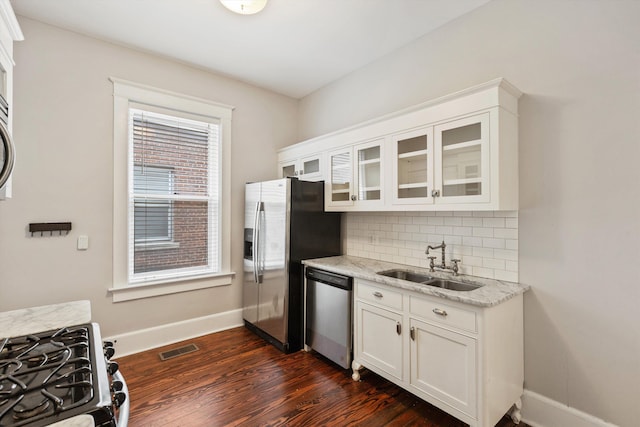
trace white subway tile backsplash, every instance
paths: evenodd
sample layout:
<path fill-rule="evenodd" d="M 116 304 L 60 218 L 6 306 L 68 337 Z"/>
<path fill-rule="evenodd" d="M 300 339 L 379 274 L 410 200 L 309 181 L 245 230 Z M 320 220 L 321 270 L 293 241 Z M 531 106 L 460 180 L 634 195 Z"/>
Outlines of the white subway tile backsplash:
<path fill-rule="evenodd" d="M 462 226 L 462 218 L 460 217 L 445 217 L 444 220 L 444 225 L 447 226 Z"/>
<path fill-rule="evenodd" d="M 481 267 L 474 267 L 476 266 L 472 267 L 472 275 L 487 278 L 495 278 L 495 272 L 493 269 Z"/>
<path fill-rule="evenodd" d="M 453 258 L 461 258 L 460 273 L 503 280 L 518 281 L 518 211 L 472 212 L 467 211 L 453 212 L 361 212 L 345 214 L 346 234 L 344 245 L 347 254 L 357 256 L 388 261 L 420 267 L 428 267 L 428 260 L 424 252 L 427 245 L 439 245 L 443 239 L 447 243 L 446 253 L 447 263 Z M 441 251 L 432 251 L 439 264 Z"/>
<path fill-rule="evenodd" d="M 460 236 L 472 236 L 473 231 L 473 227 L 453 227 L 453 235 Z"/>
<path fill-rule="evenodd" d="M 507 260 L 512 261 L 518 261 L 518 252 L 515 250 L 505 250 L 495 249 L 494 252 L 494 256 L 495 258 Z"/>
<path fill-rule="evenodd" d="M 489 268 L 493 269 L 506 270 L 505 262 L 506 261 L 501 259 L 483 258 L 483 267 Z"/>
<path fill-rule="evenodd" d="M 473 217 L 481 218 L 490 217 L 494 217 L 494 211 L 473 211 L 472 214 Z"/>
<path fill-rule="evenodd" d="M 418 233 L 420 230 L 420 226 L 418 225 L 405 225 L 405 231 L 407 232 L 414 233 Z"/>
<path fill-rule="evenodd" d="M 429 225 L 440 226 L 444 225 L 444 218 L 442 217 L 429 217 L 428 219 L 428 223 Z"/>
<path fill-rule="evenodd" d="M 463 243 L 461 244 L 474 247 L 483 247 L 483 238 L 477 237 L 463 237 Z"/>
<path fill-rule="evenodd" d="M 473 255 L 485 258 L 494 258 L 494 249 L 491 248 L 473 247 Z"/>
<path fill-rule="evenodd" d="M 394 224 L 392 228 L 392 231 L 399 232 L 404 232 L 406 226 L 403 224 Z"/>
<path fill-rule="evenodd" d="M 470 256 L 464 256 L 462 260 L 462 264 L 469 266 L 475 266 L 479 267 L 483 266 L 483 259 L 482 257 Z"/>
<path fill-rule="evenodd" d="M 430 234 L 435 234 L 436 230 L 436 226 L 430 225 L 421 225 L 420 227 L 420 231 L 421 233 Z"/>
<path fill-rule="evenodd" d="M 496 228 L 494 233 L 494 237 L 498 238 L 509 239 L 517 239 L 518 237 L 518 231 L 517 229 L 509 228 Z"/>
<path fill-rule="evenodd" d="M 453 233 L 453 227 L 449 226 L 436 226 L 436 234 L 448 235 L 452 235 Z"/>
<path fill-rule="evenodd" d="M 505 226 L 505 218 L 483 218 L 483 227 L 500 228 L 504 228 Z"/>
<path fill-rule="evenodd" d="M 516 272 L 505 271 L 499 270 L 495 270 L 495 274 L 494 278 L 498 280 L 508 281 L 513 282 L 518 282 L 518 273 Z"/>
<path fill-rule="evenodd" d="M 482 227 L 483 223 L 482 218 L 474 218 L 467 217 L 463 218 L 463 226 L 472 227 Z"/>
<path fill-rule="evenodd" d="M 482 246 L 497 249 L 504 249 L 505 245 L 505 243 L 504 239 L 488 238 L 483 238 L 482 241 Z"/>
<path fill-rule="evenodd" d="M 473 230 L 472 235 L 476 237 L 490 237 L 490 238 L 494 237 L 494 230 L 493 228 L 485 227 L 473 227 L 472 230 Z"/>

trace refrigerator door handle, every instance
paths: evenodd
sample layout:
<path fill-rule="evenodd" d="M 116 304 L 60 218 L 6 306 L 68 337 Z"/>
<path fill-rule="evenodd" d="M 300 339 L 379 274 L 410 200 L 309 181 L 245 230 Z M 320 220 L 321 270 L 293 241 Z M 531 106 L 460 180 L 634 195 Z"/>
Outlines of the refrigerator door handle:
<path fill-rule="evenodd" d="M 264 231 L 263 227 L 264 223 L 265 211 L 264 202 L 259 202 L 258 229 L 258 236 L 259 243 L 262 249 L 264 235 Z M 261 248 L 259 253 L 257 265 L 258 283 L 262 283 L 263 279 L 265 259 L 265 256 Z"/>
<path fill-rule="evenodd" d="M 259 283 L 258 270 L 258 263 L 260 250 L 259 237 L 259 222 L 260 206 L 261 202 L 257 202 L 256 205 L 254 220 L 253 237 L 253 252 L 252 256 L 253 266 L 253 274 L 255 283 Z"/>

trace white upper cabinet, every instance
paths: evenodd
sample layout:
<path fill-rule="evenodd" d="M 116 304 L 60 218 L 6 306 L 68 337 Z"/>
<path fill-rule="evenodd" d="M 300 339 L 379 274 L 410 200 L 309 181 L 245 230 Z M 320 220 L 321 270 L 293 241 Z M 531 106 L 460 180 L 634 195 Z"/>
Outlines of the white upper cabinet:
<path fill-rule="evenodd" d="M 337 207 L 353 205 L 355 198 L 353 194 L 352 150 L 350 147 L 328 153 L 329 163 L 329 167 L 328 180 L 325 184 L 325 205 Z"/>
<path fill-rule="evenodd" d="M 324 153 L 315 153 L 315 154 L 308 156 L 279 161 L 279 178 L 290 177 L 296 177 L 302 180 L 309 181 L 320 181 L 324 179 L 323 170 L 324 172 Z"/>
<path fill-rule="evenodd" d="M 330 211 L 465 210 L 518 210 L 518 102 L 521 92 L 503 78 L 492 81 L 355 126 L 297 144 L 280 151 L 280 161 L 295 152 L 304 153 L 323 151 L 328 153 L 324 176 L 326 187 L 325 208 Z"/>
<path fill-rule="evenodd" d="M 330 178 L 326 184 L 325 206 L 327 210 L 373 210 L 383 207 L 384 177 L 383 161 L 384 139 L 380 139 L 343 148 L 329 153 L 330 162 L 328 175 Z"/>
<path fill-rule="evenodd" d="M 427 205 L 433 203 L 432 192 L 434 188 L 434 159 L 433 127 L 428 127 L 392 136 L 391 140 L 393 164 L 392 174 L 393 178 L 393 195 L 392 204 L 414 204 Z"/>
<path fill-rule="evenodd" d="M 489 113 L 485 113 L 434 126 L 436 160 L 434 169 L 435 175 L 435 188 L 432 195 L 436 203 L 452 204 L 457 203 L 485 203 L 490 202 L 490 182 L 491 174 L 489 144 Z"/>

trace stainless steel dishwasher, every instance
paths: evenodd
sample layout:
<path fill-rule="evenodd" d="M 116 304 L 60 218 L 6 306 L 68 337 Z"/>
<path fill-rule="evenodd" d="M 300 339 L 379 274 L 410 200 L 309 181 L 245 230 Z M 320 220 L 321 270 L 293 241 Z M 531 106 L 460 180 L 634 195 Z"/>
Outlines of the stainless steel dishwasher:
<path fill-rule="evenodd" d="M 337 364 L 346 369 L 350 368 L 353 344 L 352 333 L 352 307 L 353 289 L 351 277 L 312 268 L 306 268 L 305 350 L 313 349 Z"/>

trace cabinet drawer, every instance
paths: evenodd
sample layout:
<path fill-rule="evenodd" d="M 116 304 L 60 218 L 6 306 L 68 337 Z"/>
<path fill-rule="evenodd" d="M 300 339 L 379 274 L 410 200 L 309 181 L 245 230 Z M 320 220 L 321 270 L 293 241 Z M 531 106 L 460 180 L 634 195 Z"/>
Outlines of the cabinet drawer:
<path fill-rule="evenodd" d="M 412 295 L 409 302 L 411 314 L 429 321 L 467 331 L 473 332 L 477 332 L 476 313 L 470 310 L 467 310 L 434 300 L 430 300 L 418 297 Z"/>
<path fill-rule="evenodd" d="M 402 301 L 402 293 L 397 291 L 391 290 L 388 288 L 375 286 L 368 283 L 358 282 L 357 285 L 357 298 L 362 300 L 371 302 L 390 308 L 397 310 L 402 310 L 403 306 Z"/>

